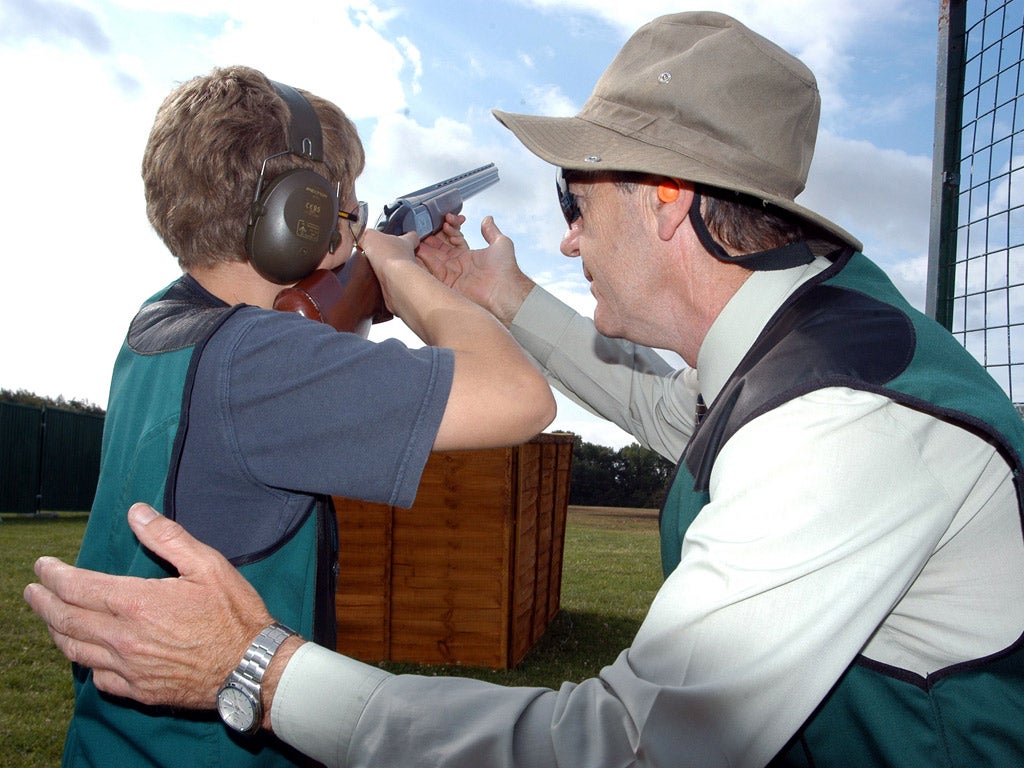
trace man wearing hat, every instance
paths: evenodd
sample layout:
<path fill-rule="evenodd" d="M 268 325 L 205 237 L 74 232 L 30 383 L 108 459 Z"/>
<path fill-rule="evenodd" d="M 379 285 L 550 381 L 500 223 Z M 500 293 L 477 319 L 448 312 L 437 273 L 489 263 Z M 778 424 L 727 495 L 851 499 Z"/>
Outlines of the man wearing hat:
<path fill-rule="evenodd" d="M 848 232 L 793 202 L 805 183 L 819 119 L 815 78 L 799 61 L 725 15 L 688 12 L 655 19 L 630 38 L 576 118 L 548 118 L 495 113 L 529 149 L 558 168 L 558 194 L 568 225 L 561 249 L 579 258 L 597 301 L 593 323 L 556 301 L 517 269 L 510 241 L 486 218 L 484 251 L 468 251 L 454 219 L 446 230 L 451 245 L 426 256 L 432 271 L 501 318 L 555 384 L 679 463 L 660 518 L 665 581 L 632 645 L 597 678 L 551 690 L 504 687 L 460 679 L 394 676 L 293 638 L 268 667 L 269 726 L 286 741 L 329 765 L 562 766 L 963 766 L 1024 764 L 1024 541 L 1017 477 L 1023 472 L 1024 425 L 1003 392 L 949 334 L 909 306 Z M 44 559 L 27 597 L 69 657 L 96 667 L 97 684 L 144 701 L 211 707 L 219 675 L 238 662 L 224 651 L 177 652 L 175 642 L 229 617 L 197 596 L 213 590 L 246 607 L 231 613 L 255 635 L 271 620 L 234 572 L 166 520 L 137 505 L 130 515 L 139 538 L 184 574 L 129 600 L 116 580 Z M 674 372 L 651 348 L 673 349 L 690 367 Z M 151 655 L 177 662 L 169 673 L 146 674 Z M 158 628 L 137 621 L 145 604 L 162 608 Z"/>

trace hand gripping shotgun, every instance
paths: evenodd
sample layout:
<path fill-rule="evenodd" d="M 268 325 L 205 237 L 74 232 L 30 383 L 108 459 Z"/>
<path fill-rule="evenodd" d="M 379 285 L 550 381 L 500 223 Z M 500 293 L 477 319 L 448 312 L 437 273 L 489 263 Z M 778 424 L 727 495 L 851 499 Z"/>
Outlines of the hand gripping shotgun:
<path fill-rule="evenodd" d="M 390 320 L 393 316 L 386 308 L 379 283 L 364 253 L 357 249 L 343 266 L 331 270 L 319 269 L 294 285 L 281 291 L 274 301 L 274 309 L 296 312 L 311 319 L 331 325 L 337 330 L 356 333 L 365 338 L 372 324 Z M 375 228 L 387 234 L 400 235 L 414 230 L 422 238 L 441 230 L 446 214 L 461 211 L 464 200 L 499 182 L 498 169 L 491 163 L 402 196 L 385 206 Z"/>

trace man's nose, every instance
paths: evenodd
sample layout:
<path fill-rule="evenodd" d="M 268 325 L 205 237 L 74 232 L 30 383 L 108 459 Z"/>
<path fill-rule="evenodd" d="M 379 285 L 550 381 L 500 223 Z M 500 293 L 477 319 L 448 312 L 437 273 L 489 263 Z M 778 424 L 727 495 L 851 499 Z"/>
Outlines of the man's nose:
<path fill-rule="evenodd" d="M 567 257 L 579 257 L 580 253 L 578 245 L 578 237 L 579 229 L 577 221 L 568 226 L 563 236 L 560 245 L 560 251 Z"/>

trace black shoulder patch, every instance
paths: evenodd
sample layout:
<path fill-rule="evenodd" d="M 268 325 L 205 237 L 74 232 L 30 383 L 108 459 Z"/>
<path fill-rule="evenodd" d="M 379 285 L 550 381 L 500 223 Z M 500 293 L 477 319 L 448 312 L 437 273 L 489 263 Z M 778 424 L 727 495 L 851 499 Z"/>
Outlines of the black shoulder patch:
<path fill-rule="evenodd" d="M 784 306 L 763 331 L 719 395 L 685 451 L 685 464 L 695 479 L 695 488 L 706 491 L 712 466 L 719 450 L 738 429 L 752 419 L 788 401 L 814 390 L 836 386 L 878 390 L 902 373 L 910 364 L 916 344 L 916 335 L 910 318 L 897 308 L 855 291 L 818 284 Z"/>
<path fill-rule="evenodd" d="M 222 305 L 216 305 L 200 292 L 194 289 L 183 279 L 173 284 L 161 298 L 145 306 L 137 313 L 130 326 L 127 339 L 128 346 L 135 352 L 142 355 L 153 355 L 194 346 L 209 337 L 217 326 L 232 312 L 234 308 Z"/>

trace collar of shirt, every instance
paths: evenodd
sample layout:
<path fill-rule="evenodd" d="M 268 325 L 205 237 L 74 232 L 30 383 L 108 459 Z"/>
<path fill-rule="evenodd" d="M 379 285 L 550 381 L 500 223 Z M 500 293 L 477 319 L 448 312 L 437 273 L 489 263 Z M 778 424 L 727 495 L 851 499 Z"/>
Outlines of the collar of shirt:
<path fill-rule="evenodd" d="M 709 407 L 765 326 L 784 301 L 802 284 L 830 266 L 832 262 L 822 256 L 807 265 L 778 271 L 754 271 L 730 300 L 711 326 L 700 348 L 697 369 L 701 393 Z"/>

